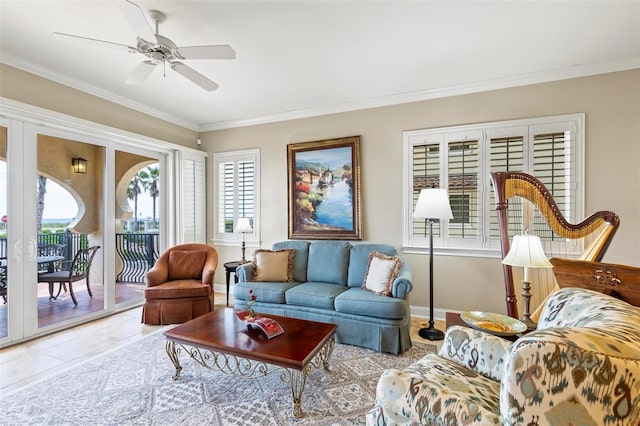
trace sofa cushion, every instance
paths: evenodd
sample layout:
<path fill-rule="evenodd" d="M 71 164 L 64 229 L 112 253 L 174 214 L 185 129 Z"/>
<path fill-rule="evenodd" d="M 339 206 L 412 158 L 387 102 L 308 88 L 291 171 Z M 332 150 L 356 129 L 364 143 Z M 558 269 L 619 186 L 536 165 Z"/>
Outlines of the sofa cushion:
<path fill-rule="evenodd" d="M 238 282 L 233 288 L 234 299 L 239 300 L 249 300 L 249 290 L 253 289 L 253 292 L 256 296 L 256 303 L 270 303 L 285 304 L 285 292 L 300 284 L 296 282 Z"/>
<path fill-rule="evenodd" d="M 398 274 L 403 263 L 399 257 L 395 256 L 388 256 L 379 252 L 372 252 L 369 257 L 367 271 L 364 282 L 362 286 L 365 290 L 371 291 L 377 294 L 386 296 L 390 295 L 393 281 L 397 278 Z"/>
<path fill-rule="evenodd" d="M 390 256 L 394 256 L 397 254 L 397 250 L 393 246 L 382 244 L 360 243 L 362 244 L 354 244 L 350 251 L 350 257 L 348 271 L 348 287 L 361 287 L 364 281 L 368 266 L 369 256 L 372 252 L 379 252 Z"/>
<path fill-rule="evenodd" d="M 361 288 L 350 288 L 337 296 L 335 300 L 334 305 L 337 312 L 389 319 L 401 319 L 409 316 L 409 308 L 407 300 L 379 295 Z"/>
<path fill-rule="evenodd" d="M 465 368 L 458 363 L 442 358 L 435 354 L 430 353 L 403 371 L 392 369 L 385 370 L 379 380 L 376 393 L 377 406 L 368 414 L 367 424 L 419 424 L 438 425 L 442 424 L 469 425 L 501 425 L 499 400 L 500 390 L 500 382 L 492 380 Z"/>
<path fill-rule="evenodd" d="M 173 250 L 169 253 L 168 270 L 168 281 L 177 280 L 201 279 L 203 266 L 207 256 L 207 252 L 200 250 L 182 251 L 184 250 Z"/>
<path fill-rule="evenodd" d="M 309 247 L 309 256 L 307 274 L 307 281 L 321 282 L 346 285 L 349 261 L 349 255 L 351 244 L 345 241 L 317 241 L 311 243 Z"/>
<path fill-rule="evenodd" d="M 330 310 L 334 310 L 334 301 L 338 295 L 347 290 L 346 286 L 333 284 L 329 284 L 322 282 L 307 282 L 290 289 L 285 293 L 285 300 L 288 305 L 293 305 L 317 308 Z"/>
<path fill-rule="evenodd" d="M 209 297 L 211 290 L 210 284 L 195 282 L 192 280 L 174 280 L 152 287 L 145 287 L 144 292 L 144 296 L 146 300 L 165 299 L 189 298 L 200 297 Z"/>
<path fill-rule="evenodd" d="M 281 282 L 288 282 L 293 281 L 292 272 L 293 274 L 293 261 L 295 254 L 295 250 L 288 250 L 284 249 L 275 251 L 259 249 L 254 252 L 252 281 Z"/>
<path fill-rule="evenodd" d="M 310 242 L 306 241 L 283 241 L 273 244 L 272 249 L 274 250 L 287 249 L 291 249 L 295 251 L 295 255 L 293 261 L 293 280 L 299 282 L 303 282 L 307 281 L 307 270 L 309 254 L 309 248 Z"/>

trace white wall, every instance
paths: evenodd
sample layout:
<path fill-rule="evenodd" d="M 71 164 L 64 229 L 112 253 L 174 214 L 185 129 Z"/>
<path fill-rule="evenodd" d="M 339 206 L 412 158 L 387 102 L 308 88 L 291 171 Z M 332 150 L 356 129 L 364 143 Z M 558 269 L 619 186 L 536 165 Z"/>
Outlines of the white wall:
<path fill-rule="evenodd" d="M 604 209 L 613 210 L 621 216 L 621 226 L 605 258 L 609 262 L 640 265 L 640 177 L 640 69 L 595 76 L 400 105 L 205 133 L 201 135 L 203 148 L 211 153 L 253 148 L 261 148 L 261 190 L 262 248 L 287 238 L 287 179 L 286 144 L 361 134 L 363 232 L 365 240 L 391 244 L 397 247 L 401 246 L 402 160 L 402 132 L 408 130 L 582 112 L 586 113 L 586 213 Z M 196 132 L 13 68 L 0 63 L 0 96 L 151 137 L 195 148 Z M 498 260 L 447 256 L 437 256 L 435 260 L 435 307 L 444 310 L 480 309 L 505 313 L 502 270 Z M 414 273 L 415 290 L 410 295 L 410 303 L 417 307 L 429 307 L 427 256 L 407 255 Z M 220 266 L 215 279 L 217 284 L 224 284 L 223 262 L 239 259 L 240 247 L 219 247 Z M 212 191 L 208 189 L 207 212 L 207 238 L 212 238 Z M 211 160 L 209 160 L 207 184 L 211 185 Z M 251 254 L 255 248 L 249 247 L 246 253 Z"/>
<path fill-rule="evenodd" d="M 402 196 L 402 132 L 407 130 L 574 113 L 586 112 L 586 213 L 607 209 L 615 211 L 621 218 L 621 226 L 604 261 L 640 265 L 640 183 L 638 161 L 640 157 L 640 70 L 629 71 L 399 105 L 283 122 L 208 132 L 201 135 L 204 148 L 210 153 L 255 148 L 261 148 L 261 193 L 262 247 L 270 247 L 274 242 L 287 239 L 287 175 L 286 144 L 356 135 L 361 135 L 362 199 L 364 240 L 401 246 Z M 499 260 L 448 256 L 435 256 L 435 307 L 444 310 L 460 310 L 479 309 L 505 313 L 502 269 Z M 413 269 L 415 290 L 410 294 L 410 303 L 415 307 L 428 307 L 428 257 L 420 255 L 406 255 Z M 218 247 L 221 263 L 239 258 L 240 247 Z M 211 239 L 213 201 L 209 190 L 208 209 L 208 230 Z M 224 283 L 224 274 L 220 270 L 215 282 Z M 246 254 L 251 254 L 255 248 L 249 247 Z"/>
<path fill-rule="evenodd" d="M 197 132 L 168 122 L 132 109 L 49 80 L 4 64 L 0 63 L 0 96 L 6 98 L 75 117 L 134 133 L 196 149 L 200 149 L 196 144 Z"/>

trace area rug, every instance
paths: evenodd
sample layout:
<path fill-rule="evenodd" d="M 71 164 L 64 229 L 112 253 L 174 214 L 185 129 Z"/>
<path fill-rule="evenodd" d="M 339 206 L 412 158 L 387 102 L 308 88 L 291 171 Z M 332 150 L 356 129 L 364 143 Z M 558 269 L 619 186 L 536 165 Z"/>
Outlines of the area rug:
<path fill-rule="evenodd" d="M 281 381 L 278 372 L 256 379 L 243 379 L 207 369 L 186 356 L 181 356 L 182 371 L 180 380 L 172 380 L 175 369 L 165 351 L 165 338 L 159 331 L 137 341 L 113 350 L 38 382 L 3 396 L 0 425 L 189 425 L 325 425 L 329 426 L 365 424 L 365 414 L 373 407 L 378 378 L 385 368 L 404 368 L 429 352 L 436 351 L 436 346 L 416 341 L 410 350 L 399 356 L 384 354 L 350 345 L 336 344 L 330 360 L 331 374 L 314 368 L 308 377 L 302 399 L 305 418 L 295 420 L 292 416 L 292 396 L 289 384 Z"/>

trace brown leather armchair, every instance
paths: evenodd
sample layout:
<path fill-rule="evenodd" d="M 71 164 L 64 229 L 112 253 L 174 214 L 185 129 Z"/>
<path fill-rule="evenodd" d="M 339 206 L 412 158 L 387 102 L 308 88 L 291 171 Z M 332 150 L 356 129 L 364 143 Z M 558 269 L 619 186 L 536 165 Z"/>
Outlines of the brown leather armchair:
<path fill-rule="evenodd" d="M 143 308 L 142 323 L 154 325 L 182 323 L 209 312 L 214 308 L 214 276 L 218 261 L 218 255 L 216 249 L 210 246 L 202 244 L 185 244 L 172 247 L 161 254 L 153 268 L 146 273 L 146 286 L 144 293 L 146 301 Z"/>

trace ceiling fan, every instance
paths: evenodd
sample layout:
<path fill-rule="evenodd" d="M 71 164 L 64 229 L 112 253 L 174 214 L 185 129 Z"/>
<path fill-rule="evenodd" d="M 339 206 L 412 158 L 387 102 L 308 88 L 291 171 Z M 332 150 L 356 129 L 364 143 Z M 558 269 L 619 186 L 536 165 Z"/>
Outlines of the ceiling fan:
<path fill-rule="evenodd" d="M 100 45 L 140 53 L 148 58 L 140 63 L 126 81 L 130 84 L 139 84 L 144 82 L 158 65 L 167 65 L 174 71 L 191 81 L 205 90 L 210 91 L 216 90 L 219 86 L 213 81 L 181 62 L 181 60 L 196 59 L 235 59 L 235 51 L 228 45 L 210 45 L 179 47 L 168 38 L 159 34 L 159 25 L 166 20 L 166 16 L 161 12 L 156 10 L 150 10 L 149 14 L 155 23 L 155 34 L 146 18 L 141 8 L 136 4 L 128 0 L 116 0 L 117 4 L 137 34 L 137 41 L 135 47 L 103 40 L 57 32 L 52 33 L 57 37 L 88 42 L 94 45 Z"/>

